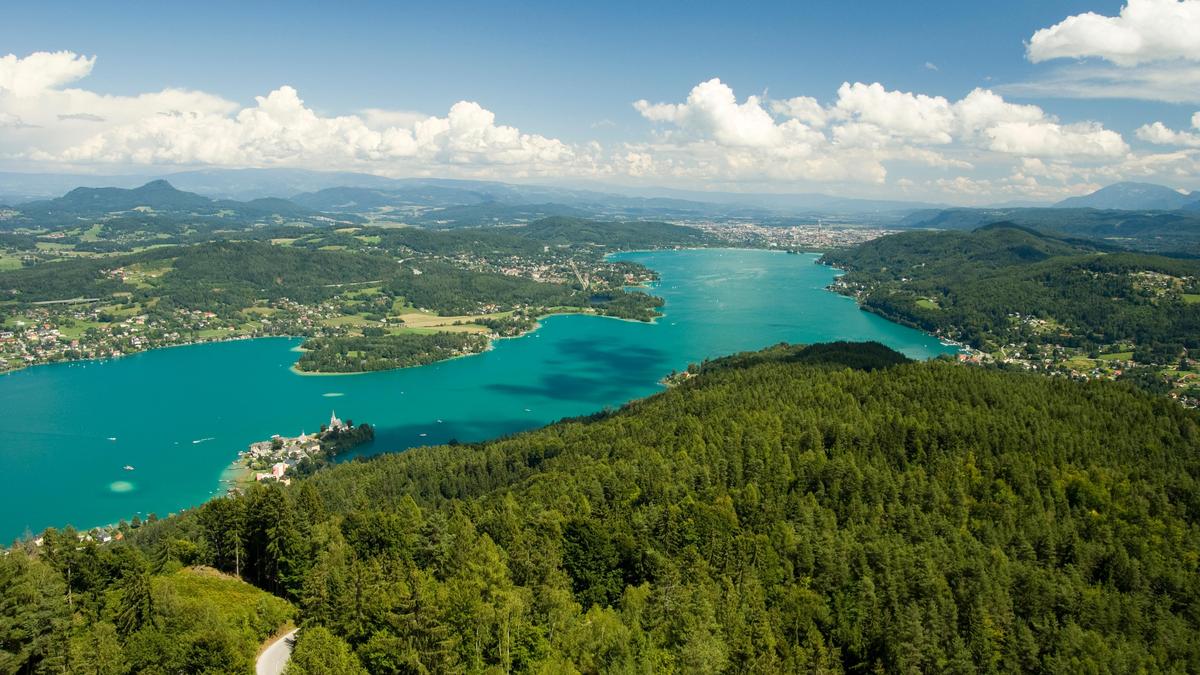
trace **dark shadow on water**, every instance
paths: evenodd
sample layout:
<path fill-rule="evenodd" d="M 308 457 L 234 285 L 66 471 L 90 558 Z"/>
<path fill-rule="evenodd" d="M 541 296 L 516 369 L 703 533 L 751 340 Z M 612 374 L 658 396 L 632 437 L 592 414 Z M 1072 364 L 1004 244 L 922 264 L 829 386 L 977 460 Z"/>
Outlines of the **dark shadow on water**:
<path fill-rule="evenodd" d="M 533 399 L 567 400 L 594 404 L 599 408 L 605 405 L 624 402 L 625 395 L 632 386 L 646 383 L 646 376 L 641 373 L 624 373 L 614 372 L 604 376 L 588 377 L 555 373 L 542 375 L 534 384 L 509 384 L 499 383 L 487 385 L 487 389 L 514 397 L 519 403 Z"/>
<path fill-rule="evenodd" d="M 620 404 L 629 398 L 628 392 L 653 382 L 666 372 L 657 372 L 666 368 L 668 353 L 664 350 L 652 347 L 600 342 L 586 339 L 570 339 L 562 342 L 557 349 L 565 358 L 562 363 L 564 372 L 544 372 L 533 384 L 501 383 L 486 385 L 487 389 L 526 401 L 532 397 L 593 403 L 599 408 L 607 404 Z"/>
<path fill-rule="evenodd" d="M 626 342 L 606 342 L 602 340 L 593 340 L 577 338 L 559 341 L 557 348 L 559 354 L 568 359 L 568 363 L 577 367 L 581 366 L 589 369 L 606 371 L 616 367 L 632 370 L 644 370 L 666 361 L 669 352 L 660 348 L 642 345 L 633 345 Z"/>
<path fill-rule="evenodd" d="M 558 345 L 558 351 L 570 357 L 562 370 L 548 369 L 529 384 L 499 383 L 484 385 L 488 389 L 511 398 L 514 409 L 537 406 L 539 400 L 571 401 L 589 404 L 579 414 L 598 412 L 607 406 L 618 406 L 635 397 L 631 392 L 643 392 L 666 372 L 669 353 L 659 348 L 616 343 L 605 343 L 584 339 L 569 339 Z M 442 444 L 452 441 L 475 442 L 492 439 L 543 426 L 557 420 L 542 419 L 533 413 L 526 418 L 456 420 L 448 419 L 441 423 L 431 420 L 418 423 L 376 428 L 376 440 L 344 456 L 339 461 L 424 446 Z"/>

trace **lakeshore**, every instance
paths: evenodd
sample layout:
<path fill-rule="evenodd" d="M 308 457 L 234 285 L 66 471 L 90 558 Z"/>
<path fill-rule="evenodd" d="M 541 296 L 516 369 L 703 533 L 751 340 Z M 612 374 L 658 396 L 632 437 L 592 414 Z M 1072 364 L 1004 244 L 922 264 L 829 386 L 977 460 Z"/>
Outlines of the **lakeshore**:
<path fill-rule="evenodd" d="M 785 341 L 877 340 L 919 359 L 953 352 L 934 337 L 859 310 L 856 304 L 826 290 L 837 271 L 813 263 L 816 257 L 750 250 L 703 249 L 691 251 L 651 251 L 617 255 L 646 265 L 661 275 L 650 290 L 667 301 L 657 322 L 615 321 L 596 315 L 552 315 L 539 319 L 539 328 L 516 339 L 497 340 L 484 353 L 413 368 L 367 373 L 350 378 L 300 376 L 292 372 L 299 338 L 259 338 L 145 352 L 81 367 L 57 363 L 0 375 L 0 405 L 23 424 L 0 430 L 0 471 L 9 497 L 0 506 L 0 535 L 7 539 L 52 525 L 86 527 L 152 513 L 166 515 L 223 493 L 225 470 L 238 451 L 281 430 L 294 432 L 329 415 L 330 395 L 339 394 L 337 406 L 376 426 L 376 440 L 346 455 L 356 456 L 452 441 L 474 442 L 536 427 L 564 417 L 584 415 L 662 390 L 659 381 L 668 373 L 704 359 Z"/>

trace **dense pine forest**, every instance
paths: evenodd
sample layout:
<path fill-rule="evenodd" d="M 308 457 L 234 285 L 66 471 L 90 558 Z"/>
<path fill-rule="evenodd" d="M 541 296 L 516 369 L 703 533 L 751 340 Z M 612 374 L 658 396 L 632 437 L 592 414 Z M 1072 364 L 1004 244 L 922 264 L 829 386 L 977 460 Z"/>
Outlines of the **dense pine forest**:
<path fill-rule="evenodd" d="M 264 617 L 286 622 L 289 612 L 266 601 L 234 631 L 220 610 L 195 641 L 182 592 L 169 590 L 170 580 L 211 569 L 238 577 L 290 603 L 302 628 L 291 673 L 531 672 L 1196 672 L 1200 661 L 1200 415 L 1168 401 L 1113 382 L 1078 382 L 935 362 L 913 363 L 879 345 L 838 345 L 778 348 L 706 363 L 669 391 L 613 411 L 486 443 L 426 448 L 337 465 L 287 486 L 263 487 L 127 531 L 123 543 L 73 545 L 73 535 L 51 533 L 41 548 L 25 542 L 0 561 L 0 644 L 5 672 L 221 672 L 261 636 Z M 148 650 L 144 645 L 179 643 L 191 644 L 185 652 Z"/>

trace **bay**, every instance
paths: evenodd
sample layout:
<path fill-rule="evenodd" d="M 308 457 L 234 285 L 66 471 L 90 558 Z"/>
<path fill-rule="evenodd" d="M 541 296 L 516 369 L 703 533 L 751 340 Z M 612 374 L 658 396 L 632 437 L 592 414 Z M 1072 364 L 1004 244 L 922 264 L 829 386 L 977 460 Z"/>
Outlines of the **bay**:
<path fill-rule="evenodd" d="M 221 474 L 242 448 L 273 435 L 316 431 L 332 414 L 376 425 L 377 439 L 360 453 L 392 451 L 456 440 L 479 441 L 616 406 L 660 390 L 659 379 L 691 362 L 786 341 L 876 340 L 918 359 L 953 352 L 931 336 L 859 310 L 854 301 L 824 290 L 838 272 L 815 263 L 816 256 L 763 251 L 709 249 L 626 253 L 619 258 L 640 262 L 658 271 L 661 279 L 651 291 L 666 299 L 665 315 L 652 324 L 576 315 L 548 316 L 537 331 L 520 338 L 499 340 L 489 352 L 422 367 L 359 375 L 303 376 L 292 371 L 300 339 L 268 338 L 162 349 L 107 361 L 40 366 L 0 376 L 0 536 L 4 541 L 51 526 L 92 527 L 153 512 L 162 515 L 196 505 L 222 491 Z"/>

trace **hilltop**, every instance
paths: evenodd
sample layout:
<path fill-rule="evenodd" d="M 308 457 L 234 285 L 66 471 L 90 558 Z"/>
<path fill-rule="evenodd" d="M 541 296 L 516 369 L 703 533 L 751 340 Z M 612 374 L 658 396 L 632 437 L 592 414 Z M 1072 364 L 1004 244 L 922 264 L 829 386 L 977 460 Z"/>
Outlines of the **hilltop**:
<path fill-rule="evenodd" d="M 1191 204 L 1200 202 L 1200 193 L 1186 194 L 1171 188 L 1157 184 L 1133 182 L 1121 182 L 1107 186 L 1089 194 L 1066 199 L 1054 204 L 1058 208 L 1083 208 L 1137 210 L 1172 210 L 1184 208 Z"/>

